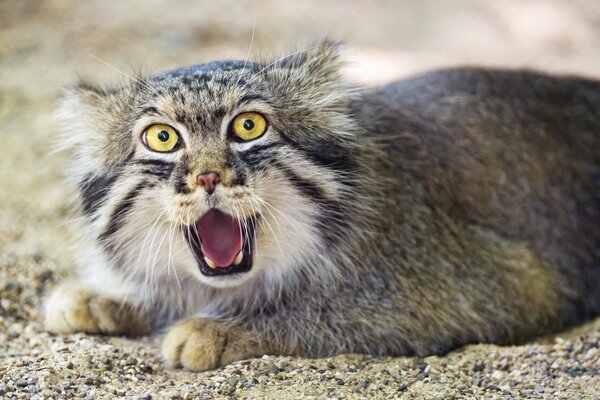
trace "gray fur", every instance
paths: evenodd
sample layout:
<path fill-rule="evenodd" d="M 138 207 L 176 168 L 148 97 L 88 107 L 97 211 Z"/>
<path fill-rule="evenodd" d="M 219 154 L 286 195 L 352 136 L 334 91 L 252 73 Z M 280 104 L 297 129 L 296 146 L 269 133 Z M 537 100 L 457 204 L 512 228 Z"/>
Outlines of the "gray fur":
<path fill-rule="evenodd" d="M 152 312 L 156 328 L 191 314 L 230 322 L 266 340 L 276 352 L 316 356 L 347 352 L 394 355 L 439 353 L 473 342 L 515 343 L 571 325 L 598 314 L 600 306 L 600 82 L 568 77 L 552 77 L 533 72 L 471 69 L 442 70 L 373 89 L 357 90 L 340 78 L 337 48 L 326 44 L 270 64 L 227 62 L 176 69 L 109 91 L 82 84 L 67 96 L 62 109 L 66 146 L 73 150 L 75 165 L 70 178 L 79 186 L 85 218 L 83 225 L 90 239 L 83 245 L 94 258 L 84 273 L 88 283 L 101 293 L 105 276 L 117 276 L 128 302 Z M 212 206 L 243 217 L 260 212 L 257 261 L 248 276 L 214 281 L 201 277 L 180 231 Z M 227 137 L 227 124 L 240 109 L 260 111 L 269 119 L 270 131 L 262 143 L 244 148 Z M 181 130 L 186 147 L 168 156 L 147 153 L 138 140 L 144 126 L 158 118 Z M 186 176 L 214 168 L 230 178 L 230 186 L 209 199 L 186 184 Z M 236 191 L 242 198 L 234 201 L 228 196 Z"/>

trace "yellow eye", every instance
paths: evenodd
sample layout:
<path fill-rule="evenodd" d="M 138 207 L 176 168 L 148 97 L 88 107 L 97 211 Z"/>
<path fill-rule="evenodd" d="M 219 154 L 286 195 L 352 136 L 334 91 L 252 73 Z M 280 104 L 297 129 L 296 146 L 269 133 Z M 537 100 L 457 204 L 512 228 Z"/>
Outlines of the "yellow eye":
<path fill-rule="evenodd" d="M 247 141 L 256 139 L 263 135 L 267 128 L 267 121 L 262 115 L 252 112 L 239 114 L 233 121 L 232 128 L 234 133 L 242 140 Z"/>
<path fill-rule="evenodd" d="M 175 129 L 167 125 L 159 124 L 155 124 L 147 128 L 143 135 L 143 143 L 150 149 L 157 152 L 169 152 L 175 150 L 180 141 L 179 135 Z"/>

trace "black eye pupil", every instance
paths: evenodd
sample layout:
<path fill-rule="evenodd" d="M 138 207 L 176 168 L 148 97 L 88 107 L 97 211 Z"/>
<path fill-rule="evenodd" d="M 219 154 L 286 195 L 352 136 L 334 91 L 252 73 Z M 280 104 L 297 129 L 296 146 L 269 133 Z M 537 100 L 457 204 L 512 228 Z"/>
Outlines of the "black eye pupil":
<path fill-rule="evenodd" d="M 243 126 L 245 129 L 249 131 L 253 129 L 255 125 L 253 121 L 249 119 L 248 119 L 244 121 Z"/>
<path fill-rule="evenodd" d="M 168 141 L 170 136 L 168 132 L 164 130 L 163 130 L 158 133 L 157 137 L 160 141 L 164 142 Z"/>

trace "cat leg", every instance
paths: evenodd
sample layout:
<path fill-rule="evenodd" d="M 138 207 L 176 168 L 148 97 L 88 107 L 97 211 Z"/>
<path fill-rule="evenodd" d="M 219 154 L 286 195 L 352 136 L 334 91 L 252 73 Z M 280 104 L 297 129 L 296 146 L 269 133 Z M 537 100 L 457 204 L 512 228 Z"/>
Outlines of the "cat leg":
<path fill-rule="evenodd" d="M 45 323 L 46 329 L 53 333 L 62 334 L 81 332 L 92 334 L 137 336 L 150 332 L 152 325 L 150 318 L 130 304 L 123 298 L 103 295 L 88 287 L 71 284 L 66 284 L 56 288 L 45 304 Z"/>
<path fill-rule="evenodd" d="M 192 318 L 173 326 L 164 339 L 162 345 L 162 355 L 171 367 L 181 367 L 195 371 L 203 371 L 217 368 L 239 360 L 258 357 L 267 354 L 273 354 L 273 347 L 242 328 L 220 322 L 197 318 Z M 276 355 L 282 352 L 275 352 Z"/>

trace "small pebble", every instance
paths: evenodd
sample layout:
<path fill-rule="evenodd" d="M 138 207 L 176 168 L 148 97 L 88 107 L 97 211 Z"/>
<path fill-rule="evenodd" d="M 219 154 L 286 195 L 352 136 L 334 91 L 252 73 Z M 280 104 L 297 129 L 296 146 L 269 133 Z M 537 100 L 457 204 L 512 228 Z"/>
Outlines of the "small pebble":
<path fill-rule="evenodd" d="M 268 369 L 270 374 L 275 374 L 279 373 L 279 369 L 276 364 L 275 364 L 273 360 L 270 360 L 268 364 Z"/>
<path fill-rule="evenodd" d="M 484 370 L 485 368 L 485 364 L 483 363 L 478 363 L 474 365 L 472 369 L 475 372 L 480 372 Z"/>

